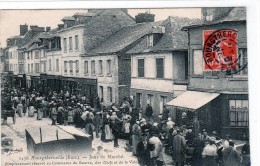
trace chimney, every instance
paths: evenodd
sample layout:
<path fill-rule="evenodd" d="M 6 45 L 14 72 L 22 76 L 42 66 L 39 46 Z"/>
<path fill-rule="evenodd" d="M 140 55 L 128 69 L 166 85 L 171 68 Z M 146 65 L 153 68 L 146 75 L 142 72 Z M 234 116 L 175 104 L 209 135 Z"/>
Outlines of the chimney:
<path fill-rule="evenodd" d="M 148 12 L 144 13 L 139 13 L 139 14 L 135 16 L 136 23 L 150 22 L 154 22 L 154 19 L 155 15 L 154 14 L 146 13 Z"/>
<path fill-rule="evenodd" d="M 49 32 L 51 29 L 51 27 L 46 27 L 46 32 Z"/>
<path fill-rule="evenodd" d="M 64 24 L 58 24 L 58 30 L 60 30 L 64 28 Z"/>
<path fill-rule="evenodd" d="M 22 25 L 20 25 L 20 36 L 24 36 L 28 31 L 28 25 L 26 24 Z"/>
<path fill-rule="evenodd" d="M 37 28 L 39 27 L 36 25 L 31 25 L 30 28 L 32 30 L 36 29 Z"/>

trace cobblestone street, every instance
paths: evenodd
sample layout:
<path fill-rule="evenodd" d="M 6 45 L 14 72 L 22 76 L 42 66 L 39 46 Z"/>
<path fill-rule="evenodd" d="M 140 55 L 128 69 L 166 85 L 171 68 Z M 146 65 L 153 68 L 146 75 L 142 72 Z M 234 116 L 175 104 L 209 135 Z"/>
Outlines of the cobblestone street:
<path fill-rule="evenodd" d="M 18 150 L 22 149 L 22 151 L 10 151 L 12 152 L 2 154 L 2 160 L 1 165 L 5 165 L 6 162 L 11 162 L 16 163 L 21 162 L 20 160 L 24 157 L 28 156 L 27 147 L 26 148 L 25 128 L 29 127 L 32 125 L 42 127 L 42 126 L 51 125 L 51 120 L 47 118 L 43 118 L 42 120 L 36 120 L 36 116 L 34 117 L 30 117 L 24 116 L 26 117 L 18 117 L 16 118 L 16 122 L 14 125 L 11 118 L 8 118 L 7 125 L 2 125 L 2 129 L 1 132 L 5 135 L 13 140 L 13 150 Z M 127 152 L 125 149 L 126 140 L 119 140 L 119 148 L 114 148 L 113 146 L 113 142 L 111 142 L 105 143 L 100 140 L 100 138 L 94 138 L 93 142 L 92 143 L 92 155 L 95 155 L 97 152 L 97 147 L 102 145 L 103 149 L 103 154 L 113 154 L 116 150 L 117 154 L 120 154 L 124 156 L 124 160 L 128 161 L 132 161 L 132 164 L 129 163 L 129 165 L 138 165 L 137 162 L 137 158 L 133 156 L 131 152 Z M 172 165 L 172 162 L 170 157 L 164 154 L 164 158 L 166 165 Z M 101 164 L 104 165 L 109 165 L 109 163 L 105 164 Z M 81 130 L 84 132 L 84 129 Z"/>

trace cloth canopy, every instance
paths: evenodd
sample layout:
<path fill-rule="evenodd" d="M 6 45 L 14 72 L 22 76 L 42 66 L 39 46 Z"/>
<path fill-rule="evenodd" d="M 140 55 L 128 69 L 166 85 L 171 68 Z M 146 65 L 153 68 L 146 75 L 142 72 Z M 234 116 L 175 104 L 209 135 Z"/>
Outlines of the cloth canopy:
<path fill-rule="evenodd" d="M 193 110 L 195 110 L 201 107 L 214 99 L 219 96 L 219 93 L 209 93 L 205 92 L 191 91 L 186 91 L 169 102 L 165 104 L 169 106 L 182 107 L 187 108 Z"/>

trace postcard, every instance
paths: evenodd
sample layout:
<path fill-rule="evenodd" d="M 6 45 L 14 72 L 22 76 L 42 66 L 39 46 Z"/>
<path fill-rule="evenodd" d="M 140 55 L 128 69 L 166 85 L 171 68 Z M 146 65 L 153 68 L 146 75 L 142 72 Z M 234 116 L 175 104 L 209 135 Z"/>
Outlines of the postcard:
<path fill-rule="evenodd" d="M 120 8 L 116 7 L 106 8 L 66 8 L 0 9 L 1 65 L 1 166 L 27 166 L 102 165 L 163 166 L 184 165 L 199 166 L 203 165 L 224 166 L 249 166 L 251 162 L 250 146 L 252 133 L 251 126 L 251 108 L 249 94 L 249 75 L 252 70 L 248 70 L 250 53 L 248 42 L 247 6 L 213 6 L 177 7 L 173 6 L 169 7 Z"/>

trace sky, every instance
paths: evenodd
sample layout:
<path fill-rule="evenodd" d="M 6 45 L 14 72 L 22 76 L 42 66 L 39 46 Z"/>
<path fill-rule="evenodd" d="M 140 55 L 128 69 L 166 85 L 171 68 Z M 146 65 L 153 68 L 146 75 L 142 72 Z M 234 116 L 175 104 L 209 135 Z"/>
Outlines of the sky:
<path fill-rule="evenodd" d="M 74 9 L 67 10 L 0 10 L 0 47 L 6 47 L 6 39 L 11 36 L 19 35 L 20 31 L 20 25 L 26 24 L 30 26 L 31 25 L 37 25 L 43 27 L 49 26 L 53 29 L 57 27 L 57 25 L 62 23 L 61 19 L 65 16 L 71 16 L 75 13 L 81 11 L 85 11 L 81 9 L 76 10 Z M 149 9 L 150 13 L 155 14 L 155 21 L 165 20 L 168 16 L 175 16 L 193 18 L 201 18 L 201 12 L 200 8 L 172 8 L 170 9 Z M 128 9 L 128 13 L 133 17 L 139 13 L 146 12 L 148 9 Z"/>

